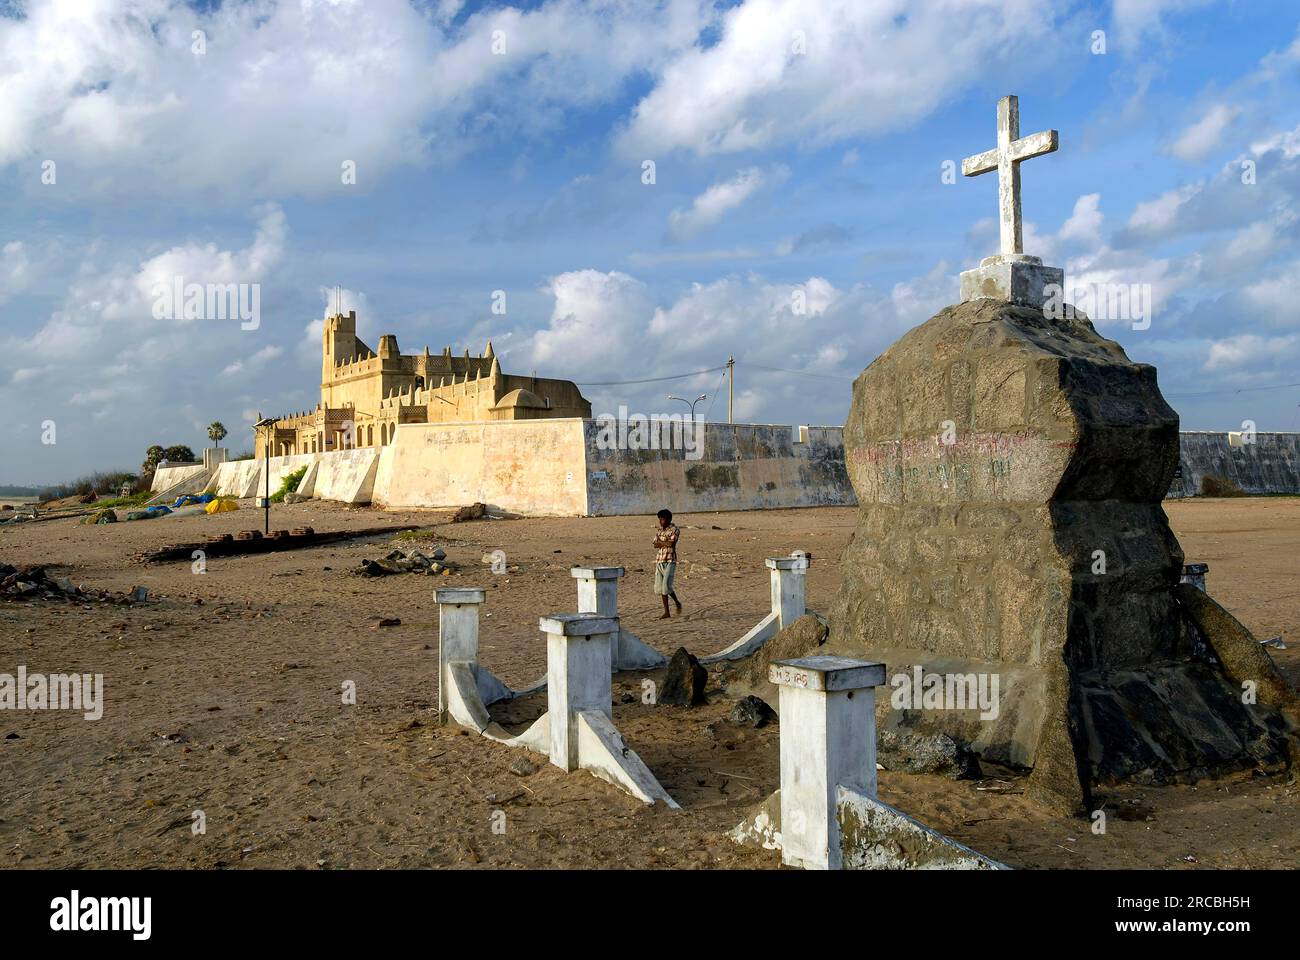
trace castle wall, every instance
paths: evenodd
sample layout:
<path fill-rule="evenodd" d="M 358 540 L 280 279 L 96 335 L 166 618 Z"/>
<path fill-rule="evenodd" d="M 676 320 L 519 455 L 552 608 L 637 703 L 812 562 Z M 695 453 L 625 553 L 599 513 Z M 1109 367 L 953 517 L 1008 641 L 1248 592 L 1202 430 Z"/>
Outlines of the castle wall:
<path fill-rule="evenodd" d="M 574 418 L 519 421 L 399 425 L 378 469 L 373 501 L 390 508 L 457 506 L 480 501 L 511 512 L 541 515 L 586 515 L 587 509 L 584 461 L 583 421 Z"/>
<path fill-rule="evenodd" d="M 1257 433 L 1254 443 L 1231 446 L 1227 432 L 1193 431 L 1180 434 L 1180 477 L 1176 478 L 1167 496 L 1178 497 L 1199 495 L 1204 476 L 1213 476 L 1230 481 L 1247 494 L 1300 494 L 1300 433 Z"/>
<path fill-rule="evenodd" d="M 696 446 L 701 456 L 693 460 L 684 449 L 656 450 L 602 449 L 601 420 L 586 420 L 584 424 L 590 515 L 652 514 L 664 506 L 676 513 L 856 504 L 845 467 L 842 427 L 800 427 L 802 442 L 796 442 L 792 428 L 786 425 L 704 423 L 702 443 Z"/>

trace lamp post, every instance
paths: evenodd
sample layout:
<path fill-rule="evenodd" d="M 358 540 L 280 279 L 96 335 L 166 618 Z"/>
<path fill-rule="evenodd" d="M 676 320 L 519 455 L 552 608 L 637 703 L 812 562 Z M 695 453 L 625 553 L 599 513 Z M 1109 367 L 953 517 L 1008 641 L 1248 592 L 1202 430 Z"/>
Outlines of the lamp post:
<path fill-rule="evenodd" d="M 691 420 L 695 421 L 695 404 L 707 399 L 708 395 L 701 395 L 692 402 L 680 397 L 669 395 L 666 399 L 673 400 L 677 400 L 684 403 L 687 403 L 690 408 L 691 414 Z"/>
<path fill-rule="evenodd" d="M 273 434 L 273 427 L 278 422 L 278 418 L 265 418 L 260 420 L 255 424 L 255 428 L 265 428 L 264 448 L 265 495 L 262 503 L 265 521 L 264 533 L 269 536 L 269 517 L 270 495 L 269 487 L 270 475 L 270 450 Z"/>

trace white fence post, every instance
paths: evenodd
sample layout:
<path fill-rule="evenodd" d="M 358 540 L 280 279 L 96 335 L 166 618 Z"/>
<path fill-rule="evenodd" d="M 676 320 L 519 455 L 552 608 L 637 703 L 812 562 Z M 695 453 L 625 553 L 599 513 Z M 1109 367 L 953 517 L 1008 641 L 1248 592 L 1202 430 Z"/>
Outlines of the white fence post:
<path fill-rule="evenodd" d="M 768 678 L 779 687 L 781 793 L 780 798 L 782 862 L 811 869 L 839 869 L 841 865 L 840 836 L 836 813 L 837 787 L 844 785 L 874 798 L 877 790 L 875 704 L 874 688 L 885 683 L 885 664 L 829 656 L 815 656 L 772 663 Z"/>

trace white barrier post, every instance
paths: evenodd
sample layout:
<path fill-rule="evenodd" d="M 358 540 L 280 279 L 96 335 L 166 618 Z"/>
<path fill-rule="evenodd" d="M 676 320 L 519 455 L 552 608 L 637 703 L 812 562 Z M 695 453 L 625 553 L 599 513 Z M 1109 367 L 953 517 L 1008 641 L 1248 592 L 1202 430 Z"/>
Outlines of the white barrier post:
<path fill-rule="evenodd" d="M 779 687 L 781 796 L 780 800 L 782 857 L 784 864 L 811 869 L 837 869 L 841 868 L 840 835 L 836 812 L 838 786 L 850 787 L 874 799 L 877 792 L 875 706 L 874 688 L 885 683 L 885 664 L 830 656 L 815 656 L 772 663 L 768 678 Z M 775 571 L 772 589 L 778 589 Z"/>
<path fill-rule="evenodd" d="M 784 629 L 806 613 L 806 592 L 807 572 L 810 560 L 806 554 L 788 557 L 767 558 L 765 564 L 770 569 L 772 610 L 778 614 L 778 629 Z"/>
<path fill-rule="evenodd" d="M 719 652 L 699 658 L 702 665 L 727 660 L 736 660 L 753 654 L 778 633 L 806 613 L 806 590 L 807 574 L 811 561 L 811 554 L 797 550 L 792 556 L 768 558 L 764 562 L 770 571 L 770 611 L 742 637 Z"/>
<path fill-rule="evenodd" d="M 626 573 L 623 567 L 573 567 L 570 572 L 577 582 L 579 612 L 596 614 L 606 617 L 618 618 L 618 580 Z M 651 669 L 667 664 L 667 658 L 621 626 L 613 636 L 611 650 L 612 670 Z"/>
<path fill-rule="evenodd" d="M 452 663 L 467 663 L 477 665 L 479 648 L 479 608 L 486 598 L 486 590 L 479 588 L 440 588 L 435 591 L 435 598 L 439 606 L 439 660 L 438 723 L 446 724 L 448 706 L 447 693 L 451 685 L 447 666 Z"/>
<path fill-rule="evenodd" d="M 612 721 L 611 649 L 617 639 L 618 619 L 591 613 L 555 614 L 540 618 L 539 627 L 547 636 L 547 688 L 550 725 L 550 761 L 567 772 L 579 768 L 578 717 L 585 711 L 600 713 Z"/>

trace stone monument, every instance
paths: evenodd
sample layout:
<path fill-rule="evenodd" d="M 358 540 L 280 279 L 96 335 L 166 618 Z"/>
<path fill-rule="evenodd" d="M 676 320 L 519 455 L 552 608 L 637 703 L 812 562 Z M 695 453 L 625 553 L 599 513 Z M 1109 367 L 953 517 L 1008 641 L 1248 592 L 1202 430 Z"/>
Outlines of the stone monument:
<path fill-rule="evenodd" d="M 945 734 L 985 760 L 1031 771 L 1028 793 L 1060 810 L 1090 811 L 1093 786 L 1129 780 L 1153 783 L 1187 780 L 1245 766 L 1288 762 L 1296 750 L 1296 697 L 1247 630 L 1207 596 L 1178 582 L 1184 557 L 1160 504 L 1179 460 L 1178 417 L 1159 394 L 1154 367 L 1133 362 L 1074 309 L 1044 315 L 1044 286 L 1062 281 L 1060 272 L 1021 252 L 1019 162 L 1057 148 L 1055 131 L 1019 139 L 1016 99 L 999 102 L 999 147 L 964 162 L 968 176 L 999 169 L 1003 252 L 962 276 L 962 301 L 908 332 L 856 378 L 845 434 L 847 468 L 860 505 L 856 532 L 842 559 L 842 582 L 830 614 L 830 652 L 885 662 L 888 685 L 906 694 L 897 678 L 922 678 L 928 696 L 907 702 L 882 689 L 878 705 L 882 731 L 920 735 Z M 976 709 L 968 693 L 997 681 L 993 708 Z"/>

